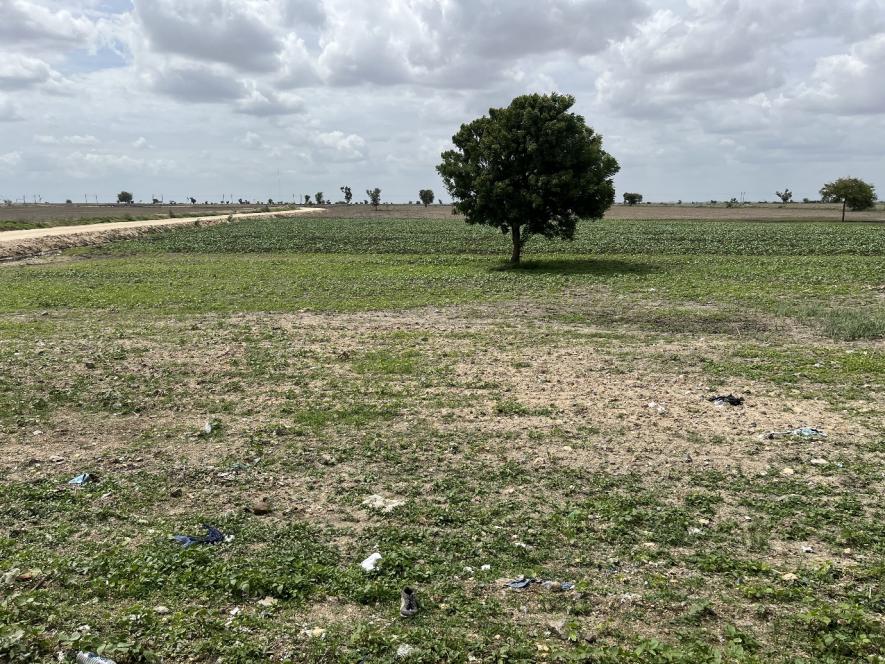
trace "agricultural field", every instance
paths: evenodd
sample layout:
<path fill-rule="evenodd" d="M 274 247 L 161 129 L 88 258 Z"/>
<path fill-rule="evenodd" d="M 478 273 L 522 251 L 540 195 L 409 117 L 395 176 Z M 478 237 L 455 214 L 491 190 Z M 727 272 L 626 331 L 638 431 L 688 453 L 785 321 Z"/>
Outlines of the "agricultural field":
<path fill-rule="evenodd" d="M 24 230 L 72 225 L 97 224 L 123 221 L 161 219 L 173 216 L 181 217 L 215 215 L 257 211 L 262 205 L 243 206 L 237 205 L 67 205 L 52 204 L 20 205 L 0 206 L 0 232 L 12 230 Z"/>
<path fill-rule="evenodd" d="M 0 662 L 69 661 L 76 650 L 98 649 L 121 664 L 137 662 L 472 662 L 712 663 L 885 662 L 885 224 L 784 221 L 772 212 L 756 221 L 610 219 L 581 225 L 574 243 L 530 239 L 521 269 L 507 267 L 508 239 L 486 228 L 468 226 L 437 205 L 432 218 L 360 213 L 245 222 L 165 232 L 123 242 L 68 250 L 55 258 L 0 266 Z M 172 536 L 203 534 L 203 523 L 219 528 L 225 541 L 184 547 Z M 413 619 L 399 617 L 400 590 L 415 587 L 421 610 Z M 371 573 L 359 564 L 376 551 L 382 559 Z M 717 394 L 741 397 L 743 405 L 714 404 Z M 822 434 L 768 436 L 811 426 Z M 96 481 L 68 484 L 84 472 Z"/>

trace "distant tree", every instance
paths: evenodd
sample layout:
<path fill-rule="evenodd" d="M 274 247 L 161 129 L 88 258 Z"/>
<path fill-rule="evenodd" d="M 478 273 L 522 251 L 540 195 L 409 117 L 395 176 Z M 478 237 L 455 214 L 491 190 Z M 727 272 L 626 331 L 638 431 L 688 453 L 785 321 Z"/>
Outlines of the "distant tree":
<path fill-rule="evenodd" d="M 241 198 L 239 198 L 238 201 L 239 204 L 242 205 L 244 204 L 244 200 Z"/>
<path fill-rule="evenodd" d="M 375 189 L 371 190 L 366 190 L 367 196 L 369 197 L 369 201 L 375 210 L 377 210 L 381 202 L 381 189 L 376 187 Z"/>
<path fill-rule="evenodd" d="M 854 211 L 861 211 L 874 207 L 876 199 L 875 189 L 872 185 L 857 178 L 840 178 L 834 182 L 825 184 L 820 191 L 823 203 L 842 202 L 842 221 L 845 221 L 845 212 L 847 207 Z"/>
<path fill-rule="evenodd" d="M 13 201 L 10 199 L 4 199 L 3 202 L 5 206 L 10 207 L 13 205 Z"/>
<path fill-rule="evenodd" d="M 67 205 L 71 205 L 73 204 L 71 199 L 66 199 L 65 204 Z"/>
<path fill-rule="evenodd" d="M 315 195 L 315 200 L 318 205 L 324 205 L 325 203 L 324 196 L 323 192 L 317 192 Z"/>
<path fill-rule="evenodd" d="M 787 204 L 792 202 L 793 193 L 788 189 L 790 188 L 785 188 L 784 192 L 777 191 L 776 194 L 781 200 L 783 204 Z"/>
<path fill-rule="evenodd" d="M 350 205 L 353 197 L 351 188 L 348 186 L 342 186 L 340 189 L 344 196 L 344 200 L 347 205 Z"/>
<path fill-rule="evenodd" d="M 639 204 L 643 202 L 643 195 L 636 193 L 624 193 L 623 196 L 625 204 L 631 205 L 631 206 Z"/>
<path fill-rule="evenodd" d="M 127 191 L 121 191 L 117 196 L 117 202 L 124 204 L 131 205 L 133 201 L 133 194 Z"/>
<path fill-rule="evenodd" d="M 311 196 L 309 195 L 304 195 L 304 203 L 307 205 L 311 204 Z"/>
<path fill-rule="evenodd" d="M 267 202 L 267 205 L 273 205 L 275 204 L 273 199 L 271 198 L 269 198 Z"/>
<path fill-rule="evenodd" d="M 423 189 L 419 191 L 419 198 L 421 202 L 425 208 L 429 205 L 433 203 L 435 199 L 435 193 L 430 189 Z"/>
<path fill-rule="evenodd" d="M 490 109 L 489 114 L 462 126 L 452 140 L 456 149 L 444 152 L 438 171 L 455 203 L 455 210 L 464 214 L 467 223 L 488 225 L 510 234 L 512 242 L 511 264 L 519 265 L 524 244 L 532 234 L 551 238 L 573 239 L 578 219 L 601 218 L 614 201 L 615 193 L 612 177 L 620 170 L 617 161 L 602 149 L 602 139 L 586 123 L 583 117 L 569 111 L 575 103 L 574 96 L 555 94 L 549 95 L 534 94 L 518 97 L 506 108 Z"/>

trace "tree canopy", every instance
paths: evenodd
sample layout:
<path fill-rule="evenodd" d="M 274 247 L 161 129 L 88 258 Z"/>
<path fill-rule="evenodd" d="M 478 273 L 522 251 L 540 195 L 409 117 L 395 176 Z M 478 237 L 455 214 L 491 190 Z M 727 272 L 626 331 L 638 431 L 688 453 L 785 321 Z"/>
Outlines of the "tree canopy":
<path fill-rule="evenodd" d="M 427 207 L 435 201 L 435 195 L 432 189 L 423 189 L 419 191 L 419 199 L 424 206 Z"/>
<path fill-rule="evenodd" d="M 133 194 L 127 191 L 121 191 L 117 196 L 118 203 L 132 204 L 133 200 Z"/>
<path fill-rule="evenodd" d="M 380 204 L 381 200 L 381 196 L 382 190 L 377 187 L 373 189 L 367 189 L 366 192 L 370 202 L 374 209 L 377 210 Z"/>
<path fill-rule="evenodd" d="M 638 193 L 624 193 L 623 196 L 625 204 L 631 205 L 631 206 L 639 204 L 643 202 L 643 195 Z"/>
<path fill-rule="evenodd" d="M 842 220 L 845 221 L 845 212 L 846 206 L 854 211 L 861 211 L 874 207 L 876 199 L 875 189 L 872 185 L 857 178 L 839 178 L 836 182 L 826 183 L 820 191 L 823 202 L 839 202 L 843 203 L 842 212 Z"/>
<path fill-rule="evenodd" d="M 602 149 L 602 138 L 589 127 L 583 117 L 569 111 L 575 103 L 574 96 L 555 94 L 548 95 L 532 94 L 518 97 L 506 108 L 490 109 L 489 114 L 464 125 L 453 138 L 455 149 L 443 153 L 442 162 L 437 169 L 455 203 L 455 210 L 465 215 L 467 223 L 488 225 L 511 235 L 513 247 L 511 262 L 518 265 L 524 244 L 533 234 L 551 238 L 573 239 L 577 221 L 583 218 L 601 218 L 614 201 L 615 193 L 612 177 L 620 170 L 617 161 Z"/>

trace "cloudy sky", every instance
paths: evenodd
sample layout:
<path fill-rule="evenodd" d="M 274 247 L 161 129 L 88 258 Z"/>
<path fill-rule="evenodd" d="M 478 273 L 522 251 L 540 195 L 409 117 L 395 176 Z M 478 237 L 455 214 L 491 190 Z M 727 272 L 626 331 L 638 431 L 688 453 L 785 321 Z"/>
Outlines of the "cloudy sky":
<path fill-rule="evenodd" d="M 360 198 L 367 187 L 381 186 L 386 200 L 414 200 L 420 187 L 443 190 L 434 169 L 457 126 L 526 91 L 568 92 L 623 168 L 617 179 L 618 191 L 639 191 L 652 200 L 724 200 L 745 192 L 750 200 L 770 199 L 783 186 L 812 199 L 824 181 L 848 174 L 872 181 L 885 192 L 885 0 L 0 0 L 0 198 L 82 199 L 87 194 L 108 201 L 121 189 L 130 189 L 139 200 L 162 194 L 166 199 L 281 198 L 323 190 L 329 197 L 347 183 Z"/>

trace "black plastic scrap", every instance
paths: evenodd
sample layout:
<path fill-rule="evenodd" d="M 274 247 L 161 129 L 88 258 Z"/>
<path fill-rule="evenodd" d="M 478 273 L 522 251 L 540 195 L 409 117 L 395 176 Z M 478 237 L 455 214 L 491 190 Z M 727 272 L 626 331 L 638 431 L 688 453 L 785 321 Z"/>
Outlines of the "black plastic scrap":
<path fill-rule="evenodd" d="M 744 398 L 734 396 L 732 393 L 727 395 L 721 395 L 709 398 L 708 400 L 718 406 L 726 405 L 735 406 L 735 407 L 744 405 Z"/>
<path fill-rule="evenodd" d="M 543 584 L 547 582 L 542 579 L 520 577 L 520 578 L 510 581 L 505 584 L 508 588 L 515 590 L 521 590 L 526 588 L 532 584 Z M 573 590 L 575 587 L 575 583 L 571 582 L 563 582 L 559 585 L 563 591 Z"/>
<path fill-rule="evenodd" d="M 174 535 L 174 540 L 186 548 L 195 544 L 205 544 L 214 545 L 223 542 L 225 538 L 224 534 L 218 529 L 213 526 L 203 523 L 203 527 L 207 530 L 207 534 L 203 536 Z"/>

